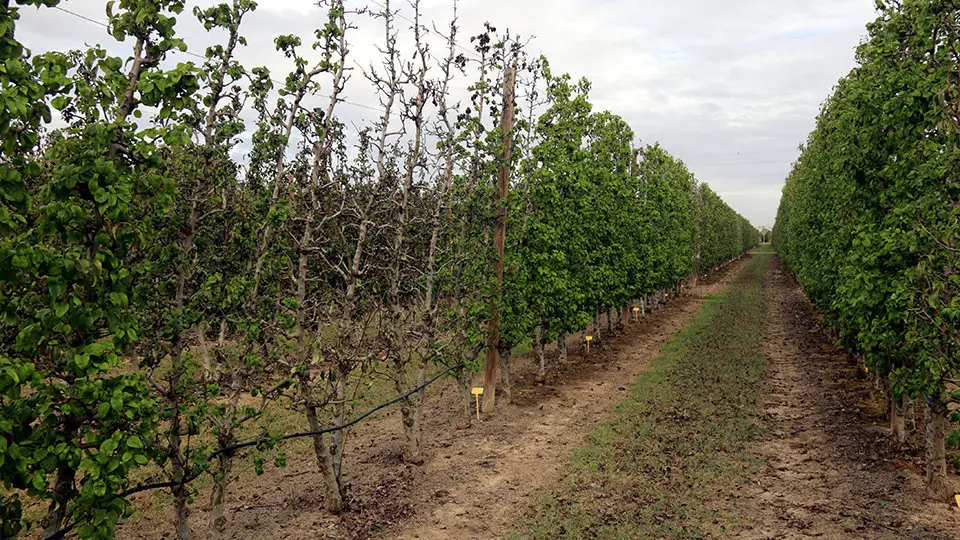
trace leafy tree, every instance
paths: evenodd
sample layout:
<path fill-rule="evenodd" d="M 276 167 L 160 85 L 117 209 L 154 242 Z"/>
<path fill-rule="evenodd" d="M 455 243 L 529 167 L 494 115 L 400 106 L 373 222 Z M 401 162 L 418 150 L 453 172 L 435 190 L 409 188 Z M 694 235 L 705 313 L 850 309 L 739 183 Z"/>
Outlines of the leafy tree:
<path fill-rule="evenodd" d="M 175 202 L 163 212 L 147 204 L 140 219 L 152 223 L 158 238 L 143 250 L 144 256 L 152 262 L 152 276 L 140 287 L 137 302 L 144 314 L 145 332 L 140 346 L 141 366 L 161 405 L 161 426 L 155 442 L 162 454 L 158 462 L 166 473 L 174 501 L 175 532 L 180 540 L 192 537 L 189 521 L 190 481 L 207 468 L 208 447 L 196 444 L 199 435 L 212 427 L 208 419 L 216 408 L 211 404 L 221 397 L 219 385 L 222 372 L 232 372 L 219 361 L 213 363 L 206 342 L 207 326 L 219 319 L 224 330 L 227 326 L 223 313 L 223 292 L 219 289 L 225 278 L 243 270 L 235 261 L 246 255 L 242 243 L 223 243 L 237 223 L 237 211 L 243 204 L 237 200 L 238 168 L 228 155 L 244 125 L 238 118 L 246 94 L 241 85 L 248 74 L 234 59 L 236 48 L 246 42 L 238 32 L 244 16 L 256 7 L 248 0 L 236 0 L 231 4 L 222 4 L 203 10 L 197 8 L 193 11 L 207 30 L 225 29 L 227 43 L 207 49 L 208 60 L 198 74 L 204 95 L 178 114 L 181 121 L 190 126 L 198 143 L 165 149 L 163 173 L 173 184 Z M 191 334 L 197 338 L 197 347 L 188 351 L 187 342 Z M 171 117 L 174 111 L 160 110 L 160 118 Z M 202 355 L 202 365 L 196 360 Z"/>
<path fill-rule="evenodd" d="M 157 144 L 182 145 L 187 132 L 179 122 L 140 130 L 131 120 L 142 104 L 170 112 L 182 108 L 198 85 L 191 64 L 161 71 L 157 67 L 170 50 L 185 46 L 174 34 L 174 15 L 183 10 L 183 2 L 129 1 L 118 2 L 109 19 L 114 39 L 134 38 L 133 58 L 124 72 L 124 62 L 99 48 L 69 55 L 52 52 L 32 59 L 12 40 L 16 12 L 6 9 L 8 38 L 14 54 L 7 61 L 7 70 L 22 76 L 21 105 L 9 110 L 8 128 L 21 137 L 5 135 L 5 152 L 19 151 L 22 155 L 4 159 L 8 183 L 19 177 L 23 187 L 8 198 L 17 214 L 6 212 L 10 235 L 4 235 L 0 290 L 5 318 L 1 361 L 8 365 L 3 417 L 11 420 L 4 452 L 14 469 L 4 475 L 4 482 L 50 502 L 42 537 L 53 536 L 62 526 L 77 524 L 80 537 L 108 537 L 127 508 L 126 494 L 131 470 L 147 463 L 151 452 L 146 446 L 157 421 L 156 403 L 146 394 L 143 373 L 124 374 L 119 368 L 124 351 L 139 340 L 140 313 L 130 301 L 138 282 L 149 272 L 150 263 L 138 254 L 152 239 L 153 230 L 137 219 L 141 206 L 164 206 L 170 203 L 170 182 L 160 172 L 161 156 Z M 44 147 L 38 147 L 39 119 L 51 119 L 47 103 L 62 111 L 71 126 L 54 134 Z M 21 527 L 16 502 L 4 516 L 3 529 L 14 533 Z"/>

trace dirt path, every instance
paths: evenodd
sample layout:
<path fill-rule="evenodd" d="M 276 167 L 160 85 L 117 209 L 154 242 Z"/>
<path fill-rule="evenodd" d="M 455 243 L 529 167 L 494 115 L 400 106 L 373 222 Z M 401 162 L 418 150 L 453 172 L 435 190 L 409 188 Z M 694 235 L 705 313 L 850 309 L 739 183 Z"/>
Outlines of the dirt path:
<path fill-rule="evenodd" d="M 775 259 L 768 277 L 766 343 L 768 385 L 763 403 L 764 424 L 769 430 L 756 449 L 769 466 L 747 493 L 750 510 L 746 520 L 758 524 L 740 535 L 744 538 L 915 538 L 919 539 L 960 538 L 960 513 L 952 506 L 924 501 L 922 478 L 890 452 L 887 435 L 879 418 L 869 418 L 865 405 L 869 395 L 868 381 L 857 378 L 856 368 L 816 324 L 815 315 L 792 276 Z"/>

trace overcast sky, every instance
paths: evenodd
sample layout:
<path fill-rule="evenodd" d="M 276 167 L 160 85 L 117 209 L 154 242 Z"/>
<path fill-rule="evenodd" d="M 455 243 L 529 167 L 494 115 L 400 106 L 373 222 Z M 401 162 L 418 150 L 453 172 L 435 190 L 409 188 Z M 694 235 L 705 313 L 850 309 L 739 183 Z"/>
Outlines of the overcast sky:
<path fill-rule="evenodd" d="M 532 52 L 546 54 L 554 72 L 586 77 L 593 83 L 591 100 L 599 111 L 606 109 L 627 119 L 642 143 L 659 142 L 756 226 L 772 226 L 785 176 L 814 123 L 815 116 L 834 84 L 854 66 L 854 49 L 865 35 L 865 24 L 874 18 L 874 0 L 464 0 L 460 1 L 461 43 L 469 45 L 469 36 L 480 32 L 485 21 L 523 35 L 533 35 Z M 251 45 L 239 55 L 244 65 L 266 65 L 281 79 L 290 66 L 273 51 L 272 40 L 278 34 L 309 36 L 325 15 L 309 0 L 261 0 L 259 8 L 245 23 L 243 31 Z M 86 43 L 105 43 L 116 54 L 130 54 L 111 43 L 103 28 L 58 10 L 24 8 L 17 36 L 35 52 L 81 48 Z M 185 11 L 179 31 L 191 45 L 191 52 L 201 53 L 210 39 Z M 352 42 L 358 63 L 366 66 L 377 30 L 363 22 Z M 60 6 L 98 21 L 105 21 L 104 0 L 67 0 Z M 423 0 L 424 15 L 443 29 L 450 17 L 451 0 Z M 372 97 L 347 89 L 352 101 L 366 104 Z M 369 118 L 374 112 L 355 106 L 352 115 Z M 215 2 L 188 0 L 188 5 L 209 5 Z M 348 5 L 361 6 L 361 0 L 348 0 Z"/>

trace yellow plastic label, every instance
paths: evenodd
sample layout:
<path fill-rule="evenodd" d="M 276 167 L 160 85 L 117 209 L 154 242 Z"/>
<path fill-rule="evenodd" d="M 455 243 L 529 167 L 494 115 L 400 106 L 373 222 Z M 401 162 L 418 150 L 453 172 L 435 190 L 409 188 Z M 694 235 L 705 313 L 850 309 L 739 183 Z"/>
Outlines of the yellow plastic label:
<path fill-rule="evenodd" d="M 480 419 L 480 409 L 479 396 L 483 394 L 485 388 L 481 387 L 472 387 L 472 393 L 475 397 L 476 409 L 476 415 L 478 422 Z"/>

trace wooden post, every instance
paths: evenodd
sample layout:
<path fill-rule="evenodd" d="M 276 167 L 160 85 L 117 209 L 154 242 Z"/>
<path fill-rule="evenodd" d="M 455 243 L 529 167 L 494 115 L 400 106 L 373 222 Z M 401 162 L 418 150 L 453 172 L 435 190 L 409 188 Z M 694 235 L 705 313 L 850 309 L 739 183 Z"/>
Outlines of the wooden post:
<path fill-rule="evenodd" d="M 499 376 L 499 359 L 498 355 L 500 314 L 498 305 L 502 295 L 504 269 L 507 204 L 509 190 L 511 150 L 512 150 L 512 132 L 514 120 L 516 65 L 505 68 L 501 129 L 503 133 L 504 150 L 500 160 L 497 183 L 497 220 L 494 235 L 494 246 L 497 252 L 497 257 L 493 263 L 498 279 L 497 294 L 491 297 L 487 344 L 483 401 L 484 412 L 491 412 L 495 406 L 496 387 Z"/>

